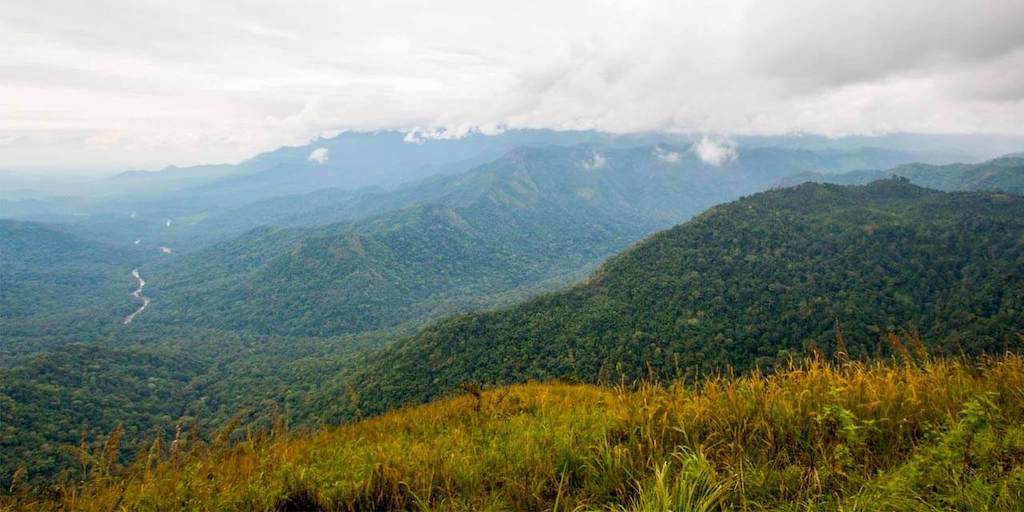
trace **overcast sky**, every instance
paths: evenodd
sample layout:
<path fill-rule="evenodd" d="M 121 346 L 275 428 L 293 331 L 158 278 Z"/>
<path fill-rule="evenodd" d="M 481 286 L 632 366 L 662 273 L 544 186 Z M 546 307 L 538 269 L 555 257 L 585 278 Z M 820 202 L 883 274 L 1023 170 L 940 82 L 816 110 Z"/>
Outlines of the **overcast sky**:
<path fill-rule="evenodd" d="M 481 1 L 289 1 L 215 2 L 207 0 L 5 0 L 0 11 L 0 169 L 117 169 L 237 161 L 260 151 L 343 130 L 404 129 L 445 126 L 452 130 L 536 127 L 614 131 L 671 130 L 725 134 L 801 131 L 834 134 L 904 131 L 1024 134 L 1024 1 L 828 1 L 824 0 L 667 2 Z"/>

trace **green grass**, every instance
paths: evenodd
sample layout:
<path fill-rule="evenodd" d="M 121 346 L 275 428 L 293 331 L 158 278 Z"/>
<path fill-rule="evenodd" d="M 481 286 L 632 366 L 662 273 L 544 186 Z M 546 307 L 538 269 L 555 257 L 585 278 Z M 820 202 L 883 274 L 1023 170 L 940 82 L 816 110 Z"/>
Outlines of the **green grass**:
<path fill-rule="evenodd" d="M 154 445 L 131 468 L 113 466 L 115 443 L 82 459 L 92 475 L 88 482 L 68 483 L 43 494 L 23 490 L 0 500 L 0 510 L 481 510 L 713 511 L 718 510 L 850 511 L 885 510 L 1024 510 L 1024 356 L 1008 355 L 985 360 L 927 360 L 915 363 L 812 363 L 769 375 L 709 378 L 696 387 L 677 384 L 615 389 L 564 383 L 536 383 L 461 394 L 444 400 L 313 433 L 250 434 L 240 442 L 215 441 L 203 447 L 182 439 L 175 447 Z"/>

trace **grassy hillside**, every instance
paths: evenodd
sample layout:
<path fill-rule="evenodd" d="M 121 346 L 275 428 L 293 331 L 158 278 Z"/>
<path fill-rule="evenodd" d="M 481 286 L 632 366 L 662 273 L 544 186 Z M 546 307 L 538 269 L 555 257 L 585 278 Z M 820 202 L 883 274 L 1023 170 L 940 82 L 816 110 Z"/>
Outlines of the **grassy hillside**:
<path fill-rule="evenodd" d="M 767 376 L 735 378 L 710 377 L 698 387 L 645 385 L 633 390 L 553 383 L 522 385 L 479 392 L 469 387 L 457 397 L 337 428 L 306 434 L 287 434 L 282 424 L 270 435 L 249 435 L 232 444 L 225 435 L 206 446 L 183 437 L 170 445 L 154 444 L 128 469 L 111 463 L 120 444 L 116 433 L 103 449 L 81 456 L 92 477 L 84 485 L 68 484 L 47 495 L 0 498 L 0 510 L 278 510 L 606 510 L 610 511 L 819 510 L 1020 510 L 1024 491 L 1024 358 L 1009 355 L 980 361 L 908 358 L 902 363 L 813 362 Z"/>
<path fill-rule="evenodd" d="M 889 332 L 919 330 L 935 353 L 998 353 L 1019 343 L 1024 324 L 1024 198 L 999 194 L 950 194 L 919 188 L 900 179 L 859 187 L 810 184 L 763 193 L 714 208 L 687 223 L 655 235 L 610 260 L 594 274 L 588 283 L 504 310 L 459 316 L 445 320 L 369 359 L 339 384 L 357 389 L 362 404 L 351 404 L 325 395 L 322 406 L 328 417 L 348 417 L 356 406 L 375 410 L 434 398 L 467 380 L 496 385 L 572 375 L 589 382 L 650 376 L 694 378 L 729 366 L 742 370 L 780 367 L 794 355 L 816 350 L 834 354 L 837 329 L 844 333 L 849 353 L 858 357 L 889 353 L 883 338 Z"/>

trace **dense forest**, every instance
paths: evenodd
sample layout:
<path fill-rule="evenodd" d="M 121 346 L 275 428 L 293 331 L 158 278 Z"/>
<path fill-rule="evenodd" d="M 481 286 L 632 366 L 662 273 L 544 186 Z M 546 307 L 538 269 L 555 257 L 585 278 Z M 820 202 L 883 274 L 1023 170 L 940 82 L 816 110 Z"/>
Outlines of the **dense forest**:
<path fill-rule="evenodd" d="M 323 409 L 342 406 L 339 416 L 436 398 L 468 381 L 489 385 L 567 377 L 593 382 L 615 382 L 653 376 L 691 379 L 723 369 L 774 369 L 808 353 L 836 354 L 840 333 L 850 357 L 859 358 L 890 353 L 885 335 L 897 332 L 917 332 L 931 354 L 996 353 L 1021 346 L 1024 323 L 1024 198 L 996 193 L 943 193 L 914 186 L 902 178 L 856 187 L 810 184 L 762 193 L 712 209 L 684 225 L 656 234 L 603 265 L 585 284 L 504 310 L 457 316 L 432 325 L 415 336 L 367 359 L 341 384 L 356 389 L 359 403 L 345 403 L 325 394 Z"/>
<path fill-rule="evenodd" d="M 18 357 L 8 367 L 0 367 L 0 452 L 14 455 L 0 458 L 0 477 L 6 486 L 17 469 L 23 468 L 25 481 L 37 485 L 78 475 L 81 469 L 77 447 L 93 445 L 114 429 L 120 428 L 127 447 L 121 454 L 129 459 L 138 443 L 158 437 L 170 439 L 179 428 L 194 436 L 208 438 L 234 419 L 242 425 L 259 430 L 270 427 L 275 418 L 312 415 L 313 400 L 324 381 L 344 371 L 359 351 L 377 347 L 409 330 L 371 332 L 339 337 L 304 337 L 240 334 L 227 331 L 185 327 L 142 328 L 136 326 L 126 329 L 98 330 L 90 335 L 39 338 L 46 351 Z"/>
<path fill-rule="evenodd" d="M 0 220 L 0 320 L 0 334 L 4 343 L 0 356 L 0 367 L 29 354 L 44 350 L 55 344 L 91 334 L 106 327 L 115 319 L 129 313 L 135 306 L 127 295 L 135 284 L 130 274 L 131 251 L 87 240 L 53 227 L 31 222 Z"/>
<path fill-rule="evenodd" d="M 338 335 L 374 330 L 492 305 L 496 294 L 528 295 L 546 281 L 564 282 L 564 277 L 600 261 L 647 234 L 682 221 L 719 202 L 761 189 L 789 171 L 826 165 L 828 160 L 812 153 L 763 148 L 745 151 L 721 169 L 705 165 L 692 156 L 666 160 L 665 154 L 683 155 L 672 147 L 609 148 L 596 146 L 562 147 L 520 149 L 465 174 L 439 178 L 399 191 L 353 196 L 319 208 L 293 210 L 287 224 L 342 222 L 309 228 L 259 229 L 183 257 L 145 267 L 157 307 L 141 321 L 308 336 Z M 382 211 L 353 221 L 356 212 Z M 248 218 L 246 212 L 233 212 L 239 218 Z"/>

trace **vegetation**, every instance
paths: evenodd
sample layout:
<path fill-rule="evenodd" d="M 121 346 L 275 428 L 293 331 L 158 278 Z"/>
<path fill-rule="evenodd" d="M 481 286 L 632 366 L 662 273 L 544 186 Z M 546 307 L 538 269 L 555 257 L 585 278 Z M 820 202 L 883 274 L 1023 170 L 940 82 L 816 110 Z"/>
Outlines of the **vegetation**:
<path fill-rule="evenodd" d="M 73 341 L 84 333 L 90 334 L 102 329 L 105 324 L 115 323 L 137 307 L 128 295 L 136 283 L 130 274 L 129 251 L 87 240 L 56 228 L 30 222 L 0 220 L 0 349 L 0 368 L 21 361 L 33 354 L 47 350 L 57 344 Z"/>
<path fill-rule="evenodd" d="M 898 179 L 857 187 L 811 184 L 763 193 L 714 208 L 690 222 L 655 235 L 610 260 L 596 272 L 588 283 L 507 309 L 459 316 L 437 323 L 360 364 L 322 399 L 324 409 L 343 419 L 358 410 L 379 411 L 407 403 L 431 400 L 468 379 L 489 385 L 573 376 L 588 382 L 630 380 L 652 376 L 693 378 L 729 367 L 741 370 L 778 368 L 800 354 L 816 351 L 834 355 L 838 331 L 844 334 L 849 355 L 860 357 L 889 354 L 884 333 L 919 330 L 933 354 L 998 353 L 1019 345 L 1024 326 L 1024 198 L 999 194 L 949 194 L 920 188 Z M 337 398 L 348 385 L 356 389 L 361 400 L 357 405 Z"/>
<path fill-rule="evenodd" d="M 794 185 L 807 181 L 853 185 L 861 185 L 892 176 L 907 177 L 913 184 L 945 191 L 1000 191 L 1017 194 L 1024 194 L 1024 155 L 1012 154 L 978 164 L 962 164 L 930 165 L 917 163 L 901 165 L 887 171 L 869 170 L 859 170 L 839 174 L 813 173 L 800 173 L 782 180 L 783 185 Z"/>
<path fill-rule="evenodd" d="M 555 282 L 603 258 L 648 229 L 592 218 L 561 216 L 562 222 L 553 222 L 554 211 L 515 213 L 493 208 L 465 210 L 424 206 L 374 219 L 337 235 L 304 236 L 270 255 L 261 246 L 280 245 L 280 237 L 292 238 L 293 234 L 264 231 L 217 246 L 164 267 L 148 268 L 155 306 L 150 314 L 139 321 L 302 336 L 329 336 L 392 328 L 407 321 L 418 321 L 498 303 L 497 296 L 508 293 L 521 296 L 548 281 Z"/>
<path fill-rule="evenodd" d="M 821 159 L 812 154 L 755 148 L 724 169 L 711 168 L 692 156 L 672 162 L 659 157 L 673 148 L 639 148 L 619 150 L 589 147 L 521 149 L 463 175 L 442 177 L 399 190 L 358 195 L 312 209 L 301 207 L 281 212 L 284 224 L 320 223 L 316 228 L 258 229 L 187 256 L 144 268 L 152 284 L 150 292 L 159 305 L 141 321 L 307 336 L 338 335 L 392 327 L 398 324 L 495 305 L 492 297 L 519 289 L 535 289 L 538 283 L 568 274 L 600 261 L 655 230 L 676 224 L 716 203 L 765 187 L 784 172 L 819 164 Z M 603 159 L 600 169 L 583 165 L 600 152 Z M 275 207 L 285 209 L 291 202 L 274 201 Z M 315 205 L 324 199 L 315 194 L 308 202 Z M 242 220 L 253 213 L 233 212 Z"/>
<path fill-rule="evenodd" d="M 168 443 L 179 424 L 191 435 L 207 437 L 234 418 L 253 428 L 269 428 L 276 416 L 312 415 L 312 400 L 324 378 L 341 373 L 357 351 L 380 345 L 399 334 L 391 330 L 343 337 L 313 338 L 238 335 L 229 332 L 191 328 L 133 328 L 119 334 L 106 333 L 92 343 L 64 343 L 9 368 L 0 368 L 0 488 L 6 488 L 19 468 L 24 468 L 25 484 L 38 485 L 59 476 L 79 476 L 82 469 L 74 449 L 83 443 L 92 447 L 119 424 L 126 443 L 133 444 L 161 433 Z M 120 455 L 130 459 L 130 449 Z"/>
<path fill-rule="evenodd" d="M 893 182 L 861 189 L 810 187 L 761 195 L 715 209 L 687 225 L 656 236 L 611 261 L 586 284 L 502 311 L 452 317 L 411 336 L 427 321 L 449 313 L 503 306 L 579 279 L 598 260 L 656 228 L 688 217 L 706 205 L 765 187 L 787 171 L 830 166 L 829 159 L 813 153 L 762 148 L 740 150 L 737 158 L 713 169 L 683 149 L 666 146 L 623 149 L 585 146 L 520 150 L 464 175 L 440 177 L 390 192 L 328 194 L 282 223 L 296 227 L 332 219 L 345 222 L 320 227 L 260 228 L 193 253 L 164 255 L 129 240 L 114 246 L 104 224 L 72 228 L 0 221 L 0 346 L 0 487 L 11 485 L 20 466 L 22 483 L 40 484 L 59 474 L 75 479 L 83 474 L 73 446 L 93 446 L 97 437 L 119 425 L 127 447 L 118 458 L 125 463 L 141 439 L 172 440 L 177 429 L 205 439 L 235 416 L 246 428 L 269 428 L 278 414 L 300 428 L 334 423 L 442 396 L 468 379 L 489 385 L 564 377 L 606 383 L 650 377 L 696 379 L 726 367 L 776 369 L 806 352 L 833 354 L 836 332 L 844 332 L 853 357 L 892 353 L 881 341 L 885 332 L 919 329 L 935 353 L 995 353 L 1012 346 L 1021 331 L 1020 198 L 1001 194 L 944 195 Z M 137 307 L 129 270 L 140 266 L 153 304 L 128 327 L 119 321 Z M 295 197 L 262 204 L 264 219 L 295 203 Z M 124 211 L 102 222 L 121 223 Z M 378 349 L 402 339 L 395 349 Z"/>
<path fill-rule="evenodd" d="M 280 422 L 268 435 L 251 433 L 232 445 L 225 434 L 205 445 L 181 435 L 168 445 L 154 442 L 128 468 L 115 464 L 121 433 L 115 432 L 103 448 L 80 456 L 90 475 L 86 482 L 69 482 L 41 495 L 26 493 L 0 500 L 0 510 L 38 511 L 47 510 L 548 510 L 683 511 L 748 510 L 1017 510 L 1024 499 L 1024 358 L 1014 355 L 978 361 L 909 356 L 900 363 L 813 360 L 780 372 L 737 378 L 711 376 L 695 387 L 682 383 L 611 388 L 562 383 L 528 384 L 483 391 L 469 384 L 458 397 L 307 435 L 288 433 Z"/>

